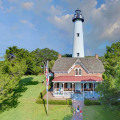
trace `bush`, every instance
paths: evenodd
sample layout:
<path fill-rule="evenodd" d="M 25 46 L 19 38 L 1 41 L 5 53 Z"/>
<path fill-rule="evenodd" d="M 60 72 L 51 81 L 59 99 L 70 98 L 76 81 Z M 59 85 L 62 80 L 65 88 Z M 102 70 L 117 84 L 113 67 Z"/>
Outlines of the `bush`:
<path fill-rule="evenodd" d="M 85 105 L 91 105 L 90 100 L 89 99 L 85 99 L 84 102 Z"/>
<path fill-rule="evenodd" d="M 40 96 L 39 94 L 38 98 L 43 99 L 43 98 L 47 92 L 46 89 L 46 87 L 41 93 L 40 91 Z M 48 91 L 51 87 L 49 84 Z"/>
<path fill-rule="evenodd" d="M 37 98 L 36 103 L 41 104 L 46 104 L 48 102 L 46 100 L 42 99 L 38 99 Z"/>
<path fill-rule="evenodd" d="M 72 100 L 71 99 L 67 99 L 66 101 L 67 105 L 72 105 Z"/>
<path fill-rule="evenodd" d="M 68 100 L 48 100 L 49 105 L 50 104 L 57 105 L 72 105 L 72 100 L 70 99 L 66 99 Z M 41 99 L 41 98 L 37 100 L 36 99 L 36 103 L 41 104 L 46 104 L 47 102 L 47 100 L 45 99 Z"/>
<path fill-rule="evenodd" d="M 111 104 L 114 105 L 120 105 L 120 101 L 112 101 Z"/>
<path fill-rule="evenodd" d="M 66 105 L 66 100 L 49 100 L 49 102 L 48 100 L 49 104 L 62 105 Z"/>
<path fill-rule="evenodd" d="M 93 100 L 85 99 L 84 102 L 85 105 L 100 105 L 101 103 L 97 100 Z"/>
<path fill-rule="evenodd" d="M 49 105 L 50 104 L 59 105 L 66 105 L 66 100 L 48 100 Z M 36 103 L 41 104 L 46 104 L 47 102 L 47 100 L 43 99 L 40 99 L 36 100 Z"/>

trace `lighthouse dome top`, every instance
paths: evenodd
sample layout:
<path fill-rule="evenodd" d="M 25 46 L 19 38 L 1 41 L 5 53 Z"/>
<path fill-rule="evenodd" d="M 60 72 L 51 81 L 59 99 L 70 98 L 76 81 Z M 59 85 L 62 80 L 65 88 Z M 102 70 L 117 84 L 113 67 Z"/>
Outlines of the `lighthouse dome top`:
<path fill-rule="evenodd" d="M 75 13 L 74 16 L 72 20 L 73 22 L 77 20 L 82 20 L 80 21 L 84 22 L 84 18 L 81 13 L 81 10 L 77 9 L 76 11 L 75 9 Z"/>

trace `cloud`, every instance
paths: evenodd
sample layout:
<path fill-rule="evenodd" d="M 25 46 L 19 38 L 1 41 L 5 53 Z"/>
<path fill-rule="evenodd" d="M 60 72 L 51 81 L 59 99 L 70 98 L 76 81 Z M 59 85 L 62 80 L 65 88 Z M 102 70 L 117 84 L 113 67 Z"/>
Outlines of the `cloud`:
<path fill-rule="evenodd" d="M 66 37 L 67 35 L 67 38 L 71 37 L 72 32 L 73 30 L 73 26 L 72 19 L 73 15 L 69 14 L 67 14 L 60 17 L 56 16 L 52 17 L 54 16 L 50 17 L 48 17 L 48 21 L 55 25 L 59 30 L 59 33 L 62 35 L 60 36 Z"/>
<path fill-rule="evenodd" d="M 22 20 L 24 19 L 20 20 L 20 22 L 29 26 L 29 27 L 34 29 L 35 30 L 36 30 L 34 24 L 33 24 L 27 20 Z"/>
<path fill-rule="evenodd" d="M 63 8 L 60 6 L 56 6 L 52 5 L 50 8 L 49 14 L 53 15 L 51 16 L 58 15 L 62 15 L 63 11 Z"/>
<path fill-rule="evenodd" d="M 28 10 L 32 9 L 34 7 L 34 3 L 32 2 L 23 2 L 22 5 L 22 7 Z"/>
<path fill-rule="evenodd" d="M 7 9 L 6 12 L 9 13 L 13 11 L 16 7 L 10 6 L 11 7 Z"/>
<path fill-rule="evenodd" d="M 0 9 L 3 9 L 2 2 L 2 0 L 0 0 Z"/>

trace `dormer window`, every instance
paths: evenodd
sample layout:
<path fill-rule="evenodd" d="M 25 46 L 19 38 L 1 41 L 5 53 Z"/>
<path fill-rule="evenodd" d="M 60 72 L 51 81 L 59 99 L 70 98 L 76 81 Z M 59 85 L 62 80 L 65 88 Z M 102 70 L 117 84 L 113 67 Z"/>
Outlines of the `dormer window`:
<path fill-rule="evenodd" d="M 79 69 L 79 75 L 82 75 L 82 71 L 83 70 Z"/>
<path fill-rule="evenodd" d="M 75 71 L 75 76 L 81 76 L 82 74 L 82 69 L 80 68 L 76 68 Z"/>
<path fill-rule="evenodd" d="M 76 69 L 75 72 L 76 75 L 78 75 L 78 69 Z"/>

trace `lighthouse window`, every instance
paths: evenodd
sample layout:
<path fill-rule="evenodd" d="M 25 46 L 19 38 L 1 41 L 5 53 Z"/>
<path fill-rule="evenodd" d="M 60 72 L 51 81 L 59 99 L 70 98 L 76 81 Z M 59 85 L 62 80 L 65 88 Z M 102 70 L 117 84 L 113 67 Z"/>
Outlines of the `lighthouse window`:
<path fill-rule="evenodd" d="M 77 53 L 77 57 L 79 57 L 80 53 Z"/>
<path fill-rule="evenodd" d="M 81 36 L 80 35 L 80 33 L 77 33 L 77 37 Z"/>

